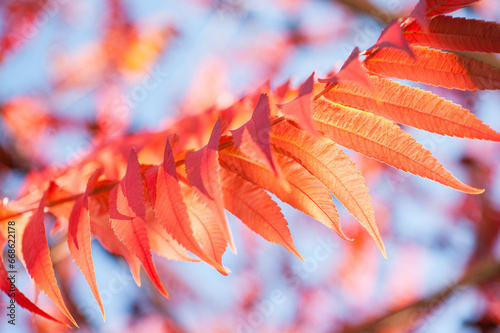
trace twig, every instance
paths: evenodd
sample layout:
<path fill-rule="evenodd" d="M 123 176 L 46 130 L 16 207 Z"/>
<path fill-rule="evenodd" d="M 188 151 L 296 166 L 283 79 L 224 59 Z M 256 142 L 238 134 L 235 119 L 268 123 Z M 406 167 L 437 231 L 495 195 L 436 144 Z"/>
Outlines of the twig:
<path fill-rule="evenodd" d="M 344 328 L 343 333 L 376 332 L 385 328 L 406 327 L 412 324 L 418 326 L 418 320 L 422 319 L 427 315 L 440 306 L 458 290 L 465 287 L 476 286 L 486 282 L 494 278 L 500 277 L 500 262 L 491 258 L 484 260 L 471 268 L 455 283 L 431 295 L 406 306 L 382 315 L 361 324 Z"/>

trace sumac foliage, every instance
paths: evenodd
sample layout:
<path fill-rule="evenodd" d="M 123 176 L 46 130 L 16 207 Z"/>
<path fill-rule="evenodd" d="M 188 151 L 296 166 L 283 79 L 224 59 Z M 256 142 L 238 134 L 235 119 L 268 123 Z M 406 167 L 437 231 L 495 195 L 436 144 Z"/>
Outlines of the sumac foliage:
<path fill-rule="evenodd" d="M 203 261 L 226 276 L 230 271 L 221 262 L 226 248 L 237 249 L 226 216 L 226 209 L 267 241 L 281 245 L 301 260 L 301 255 L 295 246 L 287 222 L 272 195 L 323 224 L 345 240 L 352 239 L 344 233 L 332 195 L 359 221 L 386 257 L 386 250 L 375 218 L 374 209 L 363 175 L 342 148 L 349 149 L 402 171 L 423 177 L 468 194 L 480 194 L 484 190 L 465 184 L 450 173 L 432 154 L 399 125 L 403 125 L 442 135 L 481 140 L 500 141 L 500 135 L 466 109 L 425 89 L 407 86 L 390 78 L 407 80 L 434 86 L 470 91 L 500 88 L 500 69 L 456 51 L 500 52 L 500 24 L 493 22 L 444 16 L 474 1 L 441 1 L 421 0 L 411 15 L 390 23 L 373 46 L 364 50 L 355 49 L 338 72 L 315 83 L 314 72 L 297 91 L 284 85 L 274 90 L 265 85 L 224 109 L 213 108 L 203 113 L 185 116 L 160 133 L 121 134 L 96 147 L 86 158 L 57 172 L 40 172 L 27 179 L 36 191 L 27 191 L 17 200 L 3 202 L 0 207 L 1 245 L 5 245 L 8 220 L 17 220 L 18 255 L 35 285 L 49 297 L 72 324 L 77 325 L 65 303 L 55 277 L 44 222 L 46 213 L 54 215 L 58 222 L 51 232 L 65 233 L 70 254 L 88 283 L 104 317 L 104 309 L 96 280 L 90 242 L 94 236 L 106 250 L 125 259 L 135 280 L 139 285 L 141 265 L 161 295 L 169 297 L 153 262 L 151 250 L 168 260 Z M 16 298 L 18 304 L 39 315 L 56 320 L 31 302 L 18 290 Z M 0 268 L 0 288 L 8 293 L 5 270 Z"/>

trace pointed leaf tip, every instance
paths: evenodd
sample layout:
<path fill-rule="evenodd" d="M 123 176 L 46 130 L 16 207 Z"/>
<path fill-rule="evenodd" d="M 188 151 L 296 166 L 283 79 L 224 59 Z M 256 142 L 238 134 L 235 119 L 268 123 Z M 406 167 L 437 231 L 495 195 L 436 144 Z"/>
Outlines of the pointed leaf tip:
<path fill-rule="evenodd" d="M 205 146 L 198 150 L 187 154 L 185 160 L 186 171 L 189 184 L 198 190 L 200 194 L 204 196 L 204 201 L 216 212 L 218 221 L 225 238 L 229 244 L 232 251 L 236 251 L 233 238 L 229 228 L 224 208 L 223 196 L 220 183 L 219 146 L 223 125 L 221 118 L 219 117 L 213 128 L 209 141 Z"/>
<path fill-rule="evenodd" d="M 375 53 L 383 49 L 388 49 L 392 48 L 400 50 L 404 52 L 414 60 L 416 60 L 416 56 L 412 50 L 409 46 L 409 44 L 405 38 L 403 32 L 401 25 L 402 20 L 399 19 L 392 22 L 387 26 L 385 27 L 376 43 L 365 52 L 368 54 L 367 60 Z"/>
<path fill-rule="evenodd" d="M 281 178 L 281 173 L 274 160 L 269 139 L 269 133 L 271 129 L 269 101 L 267 94 L 261 94 L 251 118 L 249 121 L 237 129 L 231 131 L 233 138 L 234 144 L 240 148 L 243 153 L 266 166 L 275 173 L 276 176 Z"/>
<path fill-rule="evenodd" d="M 146 209 L 143 184 L 140 166 L 136 152 L 132 148 L 129 158 L 125 175 L 121 182 L 111 190 L 109 197 L 109 208 L 111 227 L 116 235 L 125 246 L 140 260 L 151 280 L 156 287 L 165 297 L 169 298 L 168 294 L 161 282 L 153 262 L 146 225 Z"/>
<path fill-rule="evenodd" d="M 71 256 L 82 273 L 86 280 L 98 304 L 104 320 L 105 316 L 104 309 L 97 285 L 94 266 L 92 257 L 91 244 L 90 216 L 89 212 L 88 195 L 92 187 L 102 173 L 104 169 L 98 169 L 92 174 L 87 183 L 86 191 L 79 197 L 75 203 L 69 219 L 68 234 L 68 246 Z"/>
<path fill-rule="evenodd" d="M 317 138 L 321 137 L 314 124 L 311 111 L 312 109 L 312 94 L 314 86 L 314 71 L 304 83 L 300 89 L 298 97 L 288 103 L 277 105 L 282 111 L 285 117 L 293 121 L 301 128 L 307 131 L 313 136 Z"/>
<path fill-rule="evenodd" d="M 319 82 L 324 83 L 330 83 L 330 85 L 326 86 L 325 89 L 318 94 L 319 96 L 323 95 L 334 87 L 338 83 L 346 81 L 351 82 L 358 83 L 365 87 L 367 90 L 371 91 L 372 89 L 367 71 L 363 68 L 359 59 L 359 48 L 355 47 L 351 54 L 345 62 L 338 73 L 329 78 L 323 79 L 318 79 Z"/>
<path fill-rule="evenodd" d="M 29 274 L 33 279 L 38 288 L 44 292 L 61 311 L 71 322 L 74 326 L 79 327 L 69 311 L 63 299 L 55 277 L 52 261 L 50 255 L 50 251 L 46 237 L 44 221 L 45 193 L 41 200 L 38 208 L 32 216 L 30 221 L 26 227 L 24 233 L 22 240 L 22 254 L 26 264 L 26 268 Z"/>

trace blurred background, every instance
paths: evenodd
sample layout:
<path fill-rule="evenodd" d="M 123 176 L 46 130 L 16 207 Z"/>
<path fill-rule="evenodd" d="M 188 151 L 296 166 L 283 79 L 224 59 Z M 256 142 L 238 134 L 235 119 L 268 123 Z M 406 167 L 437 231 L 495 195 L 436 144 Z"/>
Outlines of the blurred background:
<path fill-rule="evenodd" d="M 169 261 L 155 256 L 155 264 L 172 299 L 163 299 L 144 274 L 142 288 L 137 287 L 125 262 L 105 251 L 96 240 L 92 244 L 97 280 L 106 313 L 105 323 L 84 279 L 66 251 L 53 258 L 60 288 L 66 294 L 69 306 L 83 332 L 461 332 L 500 332 L 500 176 L 500 146 L 495 143 L 439 136 L 405 127 L 415 138 L 434 154 L 448 170 L 469 185 L 487 190 L 479 196 L 466 195 L 349 152 L 366 179 L 375 208 L 377 221 L 387 248 L 388 259 L 384 259 L 367 233 L 335 199 L 346 234 L 356 240 L 347 242 L 307 216 L 282 204 L 295 244 L 306 261 L 302 262 L 282 248 L 263 240 L 234 217 L 229 219 L 239 253 L 226 252 L 222 263 L 233 271 L 226 278 L 206 264 Z M 36 180 L 86 160 L 95 148 L 138 133 L 157 133 L 169 128 L 178 118 L 195 116 L 211 109 L 224 109 L 268 82 L 274 88 L 291 79 L 291 87 L 297 87 L 315 70 L 317 78 L 339 69 L 354 47 L 365 50 L 375 43 L 383 27 L 394 19 L 409 14 L 417 1 L 387 0 L 315 0 L 246 1 L 242 0 L 141 1 L 135 0 L 82 1 L 52 0 L 1 0 L 0 9 L 0 197 L 12 200 L 27 192 Z M 424 87 L 469 109 L 495 130 L 500 132 L 500 95 L 495 91 L 466 92 Z M 64 332 L 65 328 L 18 308 L 18 321 L 14 331 L 5 318 L 0 321 L 1 332 Z M 500 1 L 484 0 L 452 15 L 499 22 Z M 33 300 L 36 293 L 27 274 L 20 270 L 17 287 Z M 50 313 L 58 312 L 42 293 L 37 304 Z M 499 64 L 498 57 L 488 55 L 486 61 Z M 47 219 L 47 229 L 58 221 Z M 9 299 L 2 293 L 0 301 L 6 304 Z"/>

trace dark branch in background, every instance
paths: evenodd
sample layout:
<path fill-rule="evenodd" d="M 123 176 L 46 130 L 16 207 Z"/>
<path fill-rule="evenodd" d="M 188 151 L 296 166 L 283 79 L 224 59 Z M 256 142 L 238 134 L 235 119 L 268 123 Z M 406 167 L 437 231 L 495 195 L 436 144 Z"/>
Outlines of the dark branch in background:
<path fill-rule="evenodd" d="M 370 16 L 377 20 L 380 24 L 384 26 L 396 19 L 400 17 L 405 16 L 403 13 L 392 13 L 388 11 L 380 9 L 367 0 L 331 0 L 331 1 L 342 5 L 348 8 L 355 13 Z"/>
<path fill-rule="evenodd" d="M 472 267 L 455 283 L 427 297 L 421 299 L 409 305 L 397 309 L 361 324 L 344 328 L 341 332 L 349 333 L 376 332 L 383 329 L 400 327 L 408 330 L 416 328 L 421 322 L 425 321 L 425 318 L 463 288 L 477 286 L 496 278 L 500 278 L 500 262 L 494 259 L 490 258 L 484 260 Z"/>

